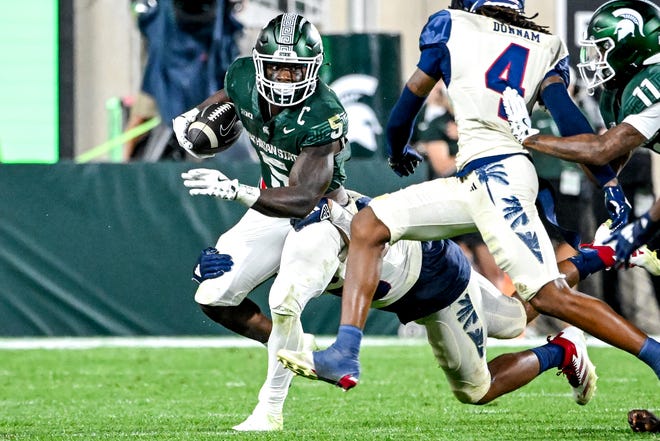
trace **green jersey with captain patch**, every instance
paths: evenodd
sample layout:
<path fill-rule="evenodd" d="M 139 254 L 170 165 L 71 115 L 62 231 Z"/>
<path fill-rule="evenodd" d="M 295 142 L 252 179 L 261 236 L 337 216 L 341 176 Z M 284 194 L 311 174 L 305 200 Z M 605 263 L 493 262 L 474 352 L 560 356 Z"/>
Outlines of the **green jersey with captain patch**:
<path fill-rule="evenodd" d="M 238 58 L 230 67 L 225 78 L 225 91 L 234 103 L 240 119 L 260 159 L 262 177 L 266 186 L 270 188 L 287 186 L 291 170 L 296 159 L 303 149 L 326 145 L 338 140 L 345 146 L 334 158 L 333 177 L 327 192 L 334 190 L 344 184 L 346 177 L 344 164 L 350 157 L 350 151 L 346 138 L 348 127 L 347 114 L 334 92 L 323 82 L 318 81 L 315 92 L 303 102 L 295 106 L 285 107 L 283 111 L 271 119 L 269 115 L 262 115 L 259 103 L 259 95 L 255 83 L 255 68 L 251 57 Z"/>
<path fill-rule="evenodd" d="M 649 107 L 660 102 L 660 64 L 655 64 L 645 68 L 634 76 L 623 89 L 608 90 L 604 90 L 600 102 L 600 108 L 603 119 L 607 127 L 610 128 L 622 122 L 627 116 L 637 114 Z M 660 132 L 657 132 L 642 146 L 651 149 L 660 154 Z"/>

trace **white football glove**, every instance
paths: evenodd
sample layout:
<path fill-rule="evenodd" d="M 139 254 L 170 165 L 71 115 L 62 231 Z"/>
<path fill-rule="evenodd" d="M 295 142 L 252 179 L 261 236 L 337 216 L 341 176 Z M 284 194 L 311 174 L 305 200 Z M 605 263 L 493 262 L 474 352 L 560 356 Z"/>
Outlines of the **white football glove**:
<path fill-rule="evenodd" d="M 194 108 L 176 117 L 172 121 L 172 125 L 174 133 L 180 146 L 185 149 L 188 153 L 197 158 L 201 159 L 213 157 L 213 155 L 197 153 L 193 151 L 193 144 L 187 137 L 187 132 L 191 123 L 195 121 L 200 111 L 196 108 Z"/>
<path fill-rule="evenodd" d="M 259 197 L 260 191 L 258 188 L 240 184 L 237 179 L 231 180 L 218 170 L 200 168 L 193 169 L 181 174 L 185 187 L 190 188 L 189 195 L 205 195 L 218 197 L 227 200 L 236 200 L 249 207 L 253 205 Z"/>
<path fill-rule="evenodd" d="M 531 136 L 539 133 L 540 131 L 531 127 L 531 119 L 525 103 L 524 98 L 520 96 L 516 90 L 509 87 L 508 86 L 502 94 L 504 107 L 510 126 L 513 135 L 522 145 L 524 140 Z"/>

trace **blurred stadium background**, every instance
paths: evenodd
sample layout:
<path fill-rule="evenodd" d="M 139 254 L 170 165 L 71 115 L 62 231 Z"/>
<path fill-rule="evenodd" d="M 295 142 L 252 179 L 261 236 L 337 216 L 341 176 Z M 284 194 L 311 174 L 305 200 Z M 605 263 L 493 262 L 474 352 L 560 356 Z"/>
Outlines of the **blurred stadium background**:
<path fill-rule="evenodd" d="M 3 58 L 0 82 L 0 196 L 3 208 L 0 223 L 0 337 L 230 335 L 228 331 L 208 321 L 194 303 L 190 272 L 199 251 L 214 242 L 219 232 L 229 227 L 244 211 L 238 204 L 190 198 L 181 184 L 179 174 L 190 167 L 191 161 L 124 160 L 128 111 L 140 89 L 146 51 L 135 20 L 135 3 L 128 0 L 24 0 L 5 4 L 0 19 L 0 52 Z M 401 86 L 416 64 L 418 33 L 430 14 L 448 5 L 450 0 L 245 0 L 237 4 L 236 18 L 246 27 L 238 44 L 241 54 L 248 55 L 256 32 L 272 17 L 282 11 L 302 13 L 321 29 L 331 64 L 322 74 L 360 117 L 371 138 L 355 140 L 355 159 L 349 163 L 349 187 L 374 196 L 424 179 L 423 172 L 402 180 L 389 171 L 384 158 L 382 128 Z M 527 11 L 566 40 L 575 66 L 577 40 L 588 17 L 601 0 L 527 0 Z M 627 289 L 624 313 L 647 332 L 660 335 L 660 314 L 648 277 L 641 273 L 634 279 L 645 279 Z M 325 295 L 312 303 L 302 317 L 305 328 L 317 334 L 334 334 L 338 323 L 339 301 Z M 258 172 L 253 162 L 218 155 L 212 164 L 245 182 L 256 181 Z M 401 330 L 394 316 L 374 311 L 365 333 L 373 335 L 416 334 L 414 329 Z M 256 301 L 264 308 L 268 282 L 256 292 Z M 660 165 L 655 157 L 655 194 L 660 188 Z M 356 73 L 372 80 L 360 85 Z"/>

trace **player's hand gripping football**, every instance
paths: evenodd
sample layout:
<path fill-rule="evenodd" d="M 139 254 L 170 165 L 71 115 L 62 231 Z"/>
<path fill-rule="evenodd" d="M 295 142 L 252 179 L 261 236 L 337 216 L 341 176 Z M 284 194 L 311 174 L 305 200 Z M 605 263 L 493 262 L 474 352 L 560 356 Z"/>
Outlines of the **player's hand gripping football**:
<path fill-rule="evenodd" d="M 419 163 L 423 161 L 423 157 L 412 147 L 410 145 L 406 145 L 400 154 L 392 154 L 388 159 L 388 164 L 398 176 L 402 177 L 411 175 Z"/>
<path fill-rule="evenodd" d="M 237 179 L 231 180 L 221 172 L 217 170 L 202 168 L 197 169 L 192 169 L 187 172 L 181 174 L 185 187 L 190 188 L 189 192 L 192 196 L 201 195 L 213 196 L 227 200 L 236 200 L 250 207 L 255 203 L 261 193 L 258 188 L 240 184 Z"/>
<path fill-rule="evenodd" d="M 504 107 L 510 126 L 513 136 L 522 144 L 524 140 L 531 136 L 539 133 L 540 131 L 531 127 L 531 119 L 525 103 L 524 98 L 520 96 L 516 90 L 509 87 L 508 86 L 502 94 Z"/>
<path fill-rule="evenodd" d="M 187 132 L 191 123 L 195 121 L 199 111 L 196 107 L 176 117 L 172 121 L 172 125 L 174 133 L 180 146 L 185 149 L 188 153 L 197 158 L 203 159 L 206 158 L 214 156 L 212 155 L 199 154 L 193 151 L 193 144 L 187 137 Z"/>

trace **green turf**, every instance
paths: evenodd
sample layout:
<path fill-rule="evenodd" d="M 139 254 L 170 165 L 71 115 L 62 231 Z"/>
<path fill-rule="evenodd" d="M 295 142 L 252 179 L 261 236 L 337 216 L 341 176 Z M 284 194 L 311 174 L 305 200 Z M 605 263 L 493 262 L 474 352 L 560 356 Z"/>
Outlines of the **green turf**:
<path fill-rule="evenodd" d="M 202 348 L 196 349 L 108 348 L 81 350 L 0 350 L 0 440 L 241 440 L 245 439 L 326 440 L 589 440 L 658 439 L 658 435 L 632 434 L 626 422 L 627 410 L 637 407 L 657 408 L 660 404 L 658 381 L 650 369 L 630 355 L 610 348 L 590 348 L 600 377 L 597 395 L 589 405 L 582 407 L 574 403 L 565 379 L 548 372 L 524 388 L 482 407 L 464 405 L 454 399 L 428 348 L 423 346 L 364 347 L 362 354 L 363 375 L 359 387 L 346 393 L 325 383 L 295 378 L 285 408 L 285 431 L 280 433 L 260 434 L 234 433 L 230 428 L 241 421 L 251 412 L 265 374 L 266 351 L 261 348 Z M 489 358 L 505 350 L 497 347 L 489 352 Z"/>

